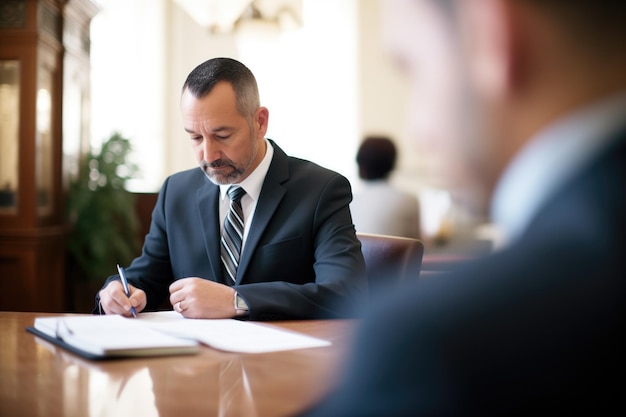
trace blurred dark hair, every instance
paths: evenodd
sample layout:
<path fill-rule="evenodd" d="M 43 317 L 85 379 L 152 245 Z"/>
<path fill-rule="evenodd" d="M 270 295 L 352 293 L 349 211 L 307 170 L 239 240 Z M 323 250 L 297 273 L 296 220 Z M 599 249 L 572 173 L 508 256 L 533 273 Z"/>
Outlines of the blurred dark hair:
<path fill-rule="evenodd" d="M 530 5 L 552 21 L 553 25 L 566 34 L 579 49 L 594 54 L 605 54 L 609 52 L 614 55 L 614 50 L 623 48 L 626 37 L 626 1 L 620 0 L 509 0 Z M 456 17 L 458 5 L 464 0 L 433 0 L 433 4 L 439 6 L 446 15 Z"/>
<path fill-rule="evenodd" d="M 232 87 L 235 93 L 237 100 L 237 110 L 243 116 L 251 120 L 260 104 L 257 82 L 253 74 L 245 65 L 238 61 L 230 58 L 220 57 L 207 60 L 191 71 L 182 87 L 183 93 L 187 88 L 196 98 L 201 98 L 210 93 L 216 84 L 222 81 L 228 82 Z"/>
<path fill-rule="evenodd" d="M 367 180 L 385 179 L 394 168 L 396 160 L 397 152 L 395 145 L 388 137 L 378 136 L 370 136 L 365 138 L 358 150 L 356 158 L 359 168 L 359 175 L 362 179 Z"/>
<path fill-rule="evenodd" d="M 622 0 L 515 0 L 532 3 L 538 10 L 542 10 L 551 19 L 554 24 L 561 27 L 579 47 L 592 52 L 605 52 L 613 48 L 623 49 L 626 36 L 626 2 Z"/>

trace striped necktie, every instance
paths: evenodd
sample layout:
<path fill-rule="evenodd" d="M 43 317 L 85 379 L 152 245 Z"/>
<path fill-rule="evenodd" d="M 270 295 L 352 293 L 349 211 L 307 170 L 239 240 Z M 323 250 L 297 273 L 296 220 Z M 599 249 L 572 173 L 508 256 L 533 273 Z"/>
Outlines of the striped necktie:
<path fill-rule="evenodd" d="M 224 223 L 224 230 L 221 240 L 221 258 L 224 268 L 224 277 L 228 285 L 233 285 L 236 280 L 236 276 L 240 258 L 243 240 L 244 224 L 243 212 L 241 204 L 241 199 L 245 193 L 244 189 L 238 186 L 231 186 L 228 190 L 228 194 L 230 198 L 230 208 Z"/>

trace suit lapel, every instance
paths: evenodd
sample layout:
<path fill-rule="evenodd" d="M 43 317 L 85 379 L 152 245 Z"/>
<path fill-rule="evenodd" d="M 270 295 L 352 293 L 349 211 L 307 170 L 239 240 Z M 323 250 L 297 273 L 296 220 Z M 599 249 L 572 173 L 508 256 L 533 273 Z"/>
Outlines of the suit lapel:
<path fill-rule="evenodd" d="M 272 141 L 270 141 L 274 149 L 274 155 L 267 174 L 263 184 L 252 222 L 237 272 L 236 284 L 240 284 L 261 237 L 272 218 L 286 191 L 282 185 L 289 177 L 288 156 Z"/>
<path fill-rule="evenodd" d="M 214 281 L 223 282 L 222 271 L 222 266 L 220 258 L 220 238 L 219 215 L 219 187 L 209 182 L 209 183 L 197 191 L 197 202 L 202 226 L 204 233 L 204 242 Z"/>

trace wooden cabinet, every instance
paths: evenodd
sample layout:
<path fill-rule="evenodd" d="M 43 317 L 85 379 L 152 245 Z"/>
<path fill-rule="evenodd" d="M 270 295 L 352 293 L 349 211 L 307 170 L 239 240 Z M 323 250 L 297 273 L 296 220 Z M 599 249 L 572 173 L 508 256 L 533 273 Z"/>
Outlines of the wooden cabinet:
<path fill-rule="evenodd" d="M 55 0 L 4 0 L 0 5 L 0 310 L 33 311 L 63 311 L 65 304 L 64 264 L 65 254 L 64 178 L 69 170 L 64 167 L 63 134 L 68 117 L 64 117 L 64 88 L 64 69 L 66 65 L 76 71 L 76 66 L 83 66 L 83 79 L 79 81 L 79 90 L 88 91 L 88 56 L 89 22 L 97 10 L 89 1 Z M 83 51 L 71 44 L 77 35 L 83 43 Z M 84 114 L 78 113 L 78 122 L 84 130 Z M 81 135 L 88 133 L 82 129 Z"/>

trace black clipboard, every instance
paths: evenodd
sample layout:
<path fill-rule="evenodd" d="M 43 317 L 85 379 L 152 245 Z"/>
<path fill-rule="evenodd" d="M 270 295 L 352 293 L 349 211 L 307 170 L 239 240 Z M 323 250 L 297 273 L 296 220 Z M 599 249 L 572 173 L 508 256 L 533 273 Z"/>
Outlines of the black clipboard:
<path fill-rule="evenodd" d="M 71 352 L 72 353 L 87 359 L 92 360 L 96 360 L 101 361 L 105 360 L 118 359 L 122 358 L 121 356 L 99 355 L 88 352 L 78 348 L 65 342 L 61 339 L 56 337 L 51 336 L 31 326 L 27 326 L 25 330 L 44 340 Z"/>

